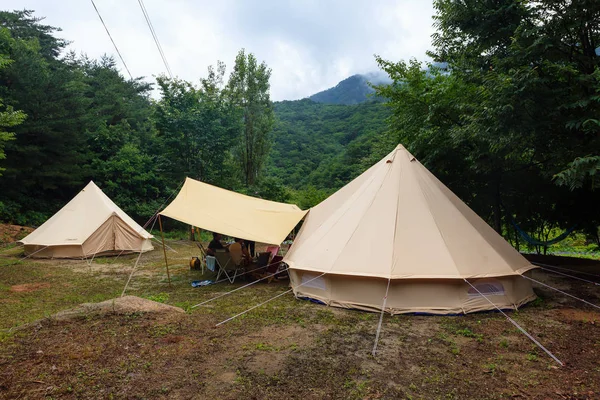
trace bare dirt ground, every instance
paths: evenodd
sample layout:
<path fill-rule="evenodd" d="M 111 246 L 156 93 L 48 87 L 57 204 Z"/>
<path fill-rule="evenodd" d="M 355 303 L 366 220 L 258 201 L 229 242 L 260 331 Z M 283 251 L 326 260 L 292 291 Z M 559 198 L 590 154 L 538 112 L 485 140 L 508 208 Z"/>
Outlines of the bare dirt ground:
<path fill-rule="evenodd" d="M 215 324 L 288 290 L 288 282 L 260 283 L 196 308 L 192 306 L 241 286 L 246 282 L 191 288 L 190 281 L 207 278 L 188 268 L 189 257 L 198 253 L 192 243 L 170 241 L 169 261 L 172 283 L 169 287 L 161 248 L 143 255 L 134 271 L 137 255 L 98 259 L 91 262 L 62 260 L 20 261 L 17 248 L 0 254 L 0 336 L 0 398 L 68 398 L 271 399 L 600 399 L 600 311 L 542 286 L 534 285 L 539 299 L 509 315 L 566 365 L 560 367 L 500 314 L 491 312 L 457 316 L 385 316 L 376 358 L 371 355 L 379 315 L 325 307 L 284 295 L 219 327 Z M 533 273 L 533 278 L 600 305 L 600 287 L 541 270 Z M 599 276 L 578 275 L 600 283 L 600 262 L 549 258 L 543 262 Z M 126 294 L 137 296 L 117 300 L 133 270 Z M 78 306 L 105 301 L 101 306 Z"/>

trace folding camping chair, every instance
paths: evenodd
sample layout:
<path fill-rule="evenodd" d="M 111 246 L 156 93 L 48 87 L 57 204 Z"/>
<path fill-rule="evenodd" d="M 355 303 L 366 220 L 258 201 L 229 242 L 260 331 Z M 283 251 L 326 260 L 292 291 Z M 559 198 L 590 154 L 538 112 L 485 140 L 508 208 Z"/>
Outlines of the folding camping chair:
<path fill-rule="evenodd" d="M 281 261 L 283 260 L 283 256 L 279 255 L 281 248 L 280 246 L 268 246 L 266 250 L 267 252 L 271 253 L 271 255 L 270 264 L 274 265 L 275 271 L 282 270 L 283 264 Z M 276 275 L 277 279 L 279 279 L 287 275 L 288 275 L 286 271 L 281 271 L 281 273 Z"/>
<path fill-rule="evenodd" d="M 263 279 L 268 277 L 267 283 L 270 283 L 275 277 L 276 272 L 277 274 L 278 264 L 276 263 L 271 263 L 272 258 L 272 254 L 269 252 L 261 252 L 258 256 L 255 268 L 251 271 L 250 275 L 255 279 Z"/>
<path fill-rule="evenodd" d="M 243 270 L 241 266 L 235 264 L 229 253 L 224 250 L 215 250 L 215 260 L 218 267 L 218 271 L 216 281 L 218 281 L 223 273 L 229 281 L 232 284 L 239 272 Z"/>
<path fill-rule="evenodd" d="M 199 257 L 201 266 L 201 273 L 204 274 L 204 269 L 206 264 L 207 269 L 211 270 L 213 273 L 214 271 L 214 260 L 211 262 L 213 262 L 213 266 L 212 270 L 208 267 L 208 257 L 210 257 L 207 252 L 203 245 L 199 241 L 195 243 L 200 250 L 201 252 L 201 257 Z"/>
<path fill-rule="evenodd" d="M 272 257 L 273 258 L 277 256 L 279 252 L 280 248 L 280 246 L 268 246 L 266 250 L 267 252 L 271 253 Z"/>

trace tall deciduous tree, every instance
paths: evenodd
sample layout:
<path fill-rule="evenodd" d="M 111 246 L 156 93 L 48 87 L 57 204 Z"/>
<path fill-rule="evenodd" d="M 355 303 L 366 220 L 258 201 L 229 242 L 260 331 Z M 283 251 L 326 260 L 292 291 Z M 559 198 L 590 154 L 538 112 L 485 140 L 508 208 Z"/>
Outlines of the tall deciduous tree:
<path fill-rule="evenodd" d="M 210 67 L 208 77 L 202 80 L 199 88 L 188 82 L 160 77 L 158 81 L 162 96 L 156 107 L 156 125 L 161 143 L 162 160 L 160 164 L 164 174 L 170 181 L 180 183 L 187 176 L 211 183 L 217 183 L 223 186 L 231 186 L 223 182 L 232 174 L 228 167 L 231 156 L 230 151 L 241 128 L 241 117 L 238 109 L 228 98 L 222 88 L 225 65 L 220 62 L 216 69 Z"/>
<path fill-rule="evenodd" d="M 14 133 L 4 130 L 4 129 L 16 126 L 24 120 L 26 116 L 22 111 L 15 111 L 12 106 L 3 104 L 2 99 L 0 99 L 0 161 L 6 158 L 4 151 L 4 143 L 10 140 L 14 140 Z M 0 27 L 0 42 L 5 43 L 9 43 L 12 39 L 8 30 L 8 29 Z M 0 71 L 11 62 L 10 58 L 0 50 Z M 0 167 L 0 176 L 4 168 Z"/>
<path fill-rule="evenodd" d="M 234 68 L 228 83 L 228 89 L 231 101 L 243 110 L 243 129 L 239 144 L 236 148 L 235 154 L 243 172 L 245 185 L 250 186 L 255 184 L 261 173 L 270 149 L 271 141 L 270 135 L 274 122 L 274 114 L 269 92 L 270 86 L 269 82 L 271 71 L 264 62 L 259 64 L 255 56 L 251 53 L 246 54 L 245 50 L 241 49 L 236 58 Z"/>
<path fill-rule="evenodd" d="M 600 141 L 597 121 L 600 110 L 598 78 L 600 35 L 600 4 L 596 1 L 436 0 L 434 48 L 430 54 L 435 61 L 447 63 L 449 73 L 426 73 L 419 64 L 393 63 L 379 60 L 380 64 L 394 79 L 393 86 L 378 89 L 381 96 L 390 98 L 394 114 L 391 120 L 400 139 L 407 140 L 418 157 L 425 159 L 436 174 L 449 177 L 450 186 L 464 187 L 466 198 L 482 216 L 489 218 L 498 231 L 502 231 L 502 221 L 508 211 L 534 231 L 540 226 L 573 225 L 598 214 L 590 209 L 582 213 L 584 203 L 573 201 L 583 193 L 570 193 L 554 184 L 571 182 L 583 172 L 588 177 L 596 172 Z M 582 186 L 585 179 L 581 179 L 571 186 Z M 524 202 L 523 198 L 537 199 L 532 202 Z M 456 177 L 446 173 L 455 169 Z"/>
<path fill-rule="evenodd" d="M 49 39 L 49 28 L 39 24 L 37 19 L 31 19 L 26 15 L 16 22 L 14 13 L 0 13 L 0 26 L 17 26 L 17 36 L 8 41 L 3 36 L 0 47 L 13 61 L 0 72 L 0 98 L 27 114 L 26 120 L 14 128 L 15 140 L 6 143 L 5 150 L 7 157 L 2 164 L 5 169 L 0 184 L 0 190 L 7 204 L 12 204 L 17 211 L 34 210 L 42 208 L 53 209 L 72 196 L 74 186 L 81 186 L 85 179 L 89 157 L 86 144 L 85 129 L 85 112 L 88 102 L 83 93 L 84 83 L 80 71 L 54 57 L 63 49 L 64 42 Z"/>
<path fill-rule="evenodd" d="M 0 70 L 0 98 L 28 115 L 20 125 L 11 128 L 16 134 L 13 140 L 6 142 L 6 160 L 0 160 L 0 167 L 7 169 L 0 178 L 0 218 L 23 224 L 39 224 L 76 194 L 87 181 L 93 179 L 130 214 L 142 221 L 154 212 L 164 197 L 165 184 L 157 172 L 157 142 L 152 117 L 152 104 L 149 97 L 150 85 L 138 79 L 126 80 L 119 73 L 112 58 L 104 57 L 97 61 L 69 53 L 63 56 L 66 42 L 53 36 L 58 29 L 44 25 L 28 11 L 16 12 L 0 12 L 0 54 L 10 57 L 11 63 Z M 22 115 L 12 112 L 11 123 Z"/>

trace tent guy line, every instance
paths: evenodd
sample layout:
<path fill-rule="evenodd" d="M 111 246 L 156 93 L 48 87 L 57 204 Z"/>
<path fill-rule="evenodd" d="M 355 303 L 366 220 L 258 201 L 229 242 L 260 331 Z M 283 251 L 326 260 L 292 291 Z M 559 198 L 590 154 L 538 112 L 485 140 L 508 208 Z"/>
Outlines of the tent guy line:
<path fill-rule="evenodd" d="M 524 278 L 556 291 L 572 298 L 578 300 L 595 308 L 600 309 L 600 306 L 594 304 L 583 299 L 577 297 L 561 290 L 529 277 L 528 277 L 524 275 L 520 275 Z"/>
<path fill-rule="evenodd" d="M 540 268 L 546 271 L 561 275 L 567 277 L 578 280 L 582 281 L 598 286 L 600 286 L 600 283 L 592 281 L 582 278 L 567 274 L 547 268 L 543 267 L 540 266 Z"/>
<path fill-rule="evenodd" d="M 563 362 L 561 361 L 555 356 L 538 341 L 526 331 L 515 321 L 511 318 L 501 309 L 486 296 L 482 293 L 472 284 L 466 279 L 463 280 L 480 294 L 484 298 L 501 313 L 505 316 L 508 321 L 510 322 L 524 334 L 540 348 L 555 361 L 562 366 L 564 366 Z"/>
<path fill-rule="evenodd" d="M 22 258 L 18 260 L 19 262 L 24 260 L 44 250 L 50 246 L 44 246 L 44 247 L 30 254 L 29 254 Z"/>
<path fill-rule="evenodd" d="M 37 253 L 42 251 L 46 249 L 49 246 L 46 246 L 42 248 L 33 253 L 27 255 L 17 260 L 11 264 L 7 264 L 4 266 L 10 266 L 15 265 L 32 256 Z"/>
<path fill-rule="evenodd" d="M 133 275 L 136 270 L 138 264 L 143 253 L 144 252 L 139 252 L 139 254 L 133 267 L 123 290 L 121 296 L 122 297 L 124 296 L 128 286 L 131 280 Z"/>
<path fill-rule="evenodd" d="M 383 318 L 387 301 L 391 279 L 388 279 L 388 283 L 386 289 L 385 295 L 383 301 L 382 309 L 381 311 L 375 338 L 374 345 L 372 350 L 372 354 L 375 358 L 377 349 Z"/>
<path fill-rule="evenodd" d="M 193 306 L 190 308 L 195 308 L 213 301 L 233 293 L 239 290 L 246 288 L 266 279 L 267 279 L 283 272 L 287 271 L 286 267 L 284 270 L 275 272 L 257 280 L 232 290 L 200 303 Z M 271 264 L 249 271 L 243 273 L 235 276 L 241 276 L 247 273 L 256 271 L 257 270 L 266 268 L 277 263 L 271 263 Z M 228 279 L 226 278 L 213 284 L 223 282 Z M 280 261 L 276 262 L 280 264 Z"/>
<path fill-rule="evenodd" d="M 139 261 L 143 252 L 140 252 L 130 274 L 122 292 L 121 297 L 123 297 L 124 296 L 130 282 L 134 273 L 135 272 Z M 156 219 L 155 219 L 150 229 L 150 233 L 152 230 L 156 222 Z"/>
<path fill-rule="evenodd" d="M 544 264 L 536 262 L 531 263 L 540 267 L 544 267 L 549 268 L 558 269 L 571 272 L 572 273 L 574 273 L 586 275 L 595 277 L 600 278 L 600 275 L 586 272 L 582 271 L 578 271 L 571 269 L 552 265 Z"/>
<path fill-rule="evenodd" d="M 292 288 L 275 296 L 244 311 L 216 324 L 215 326 L 219 326 L 232 320 L 253 310 L 263 305 L 268 303 L 273 300 L 282 296 L 294 290 L 294 288 Z M 309 283 L 319 278 L 324 275 L 326 274 L 322 272 L 322 274 L 298 285 L 299 286 L 301 286 Z"/>
<path fill-rule="evenodd" d="M 171 251 L 176 252 L 174 253 L 179 253 L 171 247 L 165 244 L 164 246 Z M 163 244 L 158 239 L 154 238 L 152 239 L 156 242 L 161 246 L 163 246 Z"/>

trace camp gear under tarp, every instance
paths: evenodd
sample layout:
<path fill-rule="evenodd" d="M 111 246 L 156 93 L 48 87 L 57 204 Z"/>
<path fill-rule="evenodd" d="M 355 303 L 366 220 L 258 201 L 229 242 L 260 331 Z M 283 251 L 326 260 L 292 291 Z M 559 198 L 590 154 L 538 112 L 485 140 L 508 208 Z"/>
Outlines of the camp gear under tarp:
<path fill-rule="evenodd" d="M 104 194 L 100 188 L 91 182 L 60 210 L 33 232 L 19 242 L 24 245 L 25 254 L 34 258 L 82 258 L 89 257 L 99 254 L 113 254 L 148 251 L 153 249 L 151 241 L 153 236 L 148 233 Z"/>
<path fill-rule="evenodd" d="M 399 145 L 395 150 L 354 180 L 318 205 L 311 209 L 294 243 L 284 260 L 289 265 L 292 286 L 296 296 L 316 299 L 333 306 L 376 311 L 382 308 L 388 282 L 389 288 L 385 311 L 393 314 L 415 312 L 443 314 L 448 313 L 463 313 L 495 309 L 482 294 L 501 308 L 515 308 L 536 298 L 530 283 L 519 275 L 535 267 L 531 264 L 410 154 L 403 146 Z M 477 289 L 472 288 L 464 279 L 468 279 Z"/>
<path fill-rule="evenodd" d="M 206 230 L 244 239 L 270 244 L 280 244 L 304 216 L 307 212 L 300 209 L 295 205 L 275 202 L 244 195 L 188 178 L 176 197 L 160 214 Z"/>

